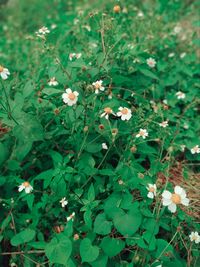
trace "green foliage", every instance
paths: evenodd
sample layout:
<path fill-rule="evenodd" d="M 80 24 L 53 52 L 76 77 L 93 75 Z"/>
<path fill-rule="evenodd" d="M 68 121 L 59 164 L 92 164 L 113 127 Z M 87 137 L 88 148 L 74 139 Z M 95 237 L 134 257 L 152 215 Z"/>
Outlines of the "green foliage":
<path fill-rule="evenodd" d="M 196 220 L 198 208 L 196 179 L 199 168 L 200 155 L 198 134 L 200 127 L 198 117 L 199 107 L 199 21 L 197 1 L 151 0 L 91 1 L 35 0 L 0 1 L 0 188 L 1 192 L 0 207 L 0 260 L 0 266 L 12 266 L 11 263 L 27 267 L 42 266 L 91 267 L 171 267 L 200 266 L 198 244 L 190 236 L 191 232 L 198 232 L 200 228 Z M 177 209 L 174 213 L 170 211 L 170 205 L 164 206 L 164 198 L 162 194 L 166 190 L 174 194 L 166 201 L 176 203 Z M 183 187 L 186 191 L 174 196 L 176 185 Z M 9 71 L 7 79 L 3 79 L 6 67 Z M 185 194 L 191 200 L 188 207 Z"/>

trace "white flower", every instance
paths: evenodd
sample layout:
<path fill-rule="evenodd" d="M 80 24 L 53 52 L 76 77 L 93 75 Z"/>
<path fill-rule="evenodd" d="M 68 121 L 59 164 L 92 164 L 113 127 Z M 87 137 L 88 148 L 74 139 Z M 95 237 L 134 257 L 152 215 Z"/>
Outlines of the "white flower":
<path fill-rule="evenodd" d="M 58 83 L 55 77 L 52 77 L 48 83 L 49 86 L 57 86 L 58 84 Z"/>
<path fill-rule="evenodd" d="M 144 140 L 148 135 L 148 133 L 146 129 L 140 129 L 139 133 L 136 135 L 136 138 L 142 137 Z"/>
<path fill-rule="evenodd" d="M 106 88 L 102 86 L 103 81 L 102 80 L 98 80 L 98 81 L 92 83 L 92 85 L 93 85 L 95 89 L 95 93 L 98 94 L 100 89 L 101 92 L 102 91 L 106 90 L 104 89 Z"/>
<path fill-rule="evenodd" d="M 67 221 L 73 220 L 71 221 L 73 221 L 75 216 L 75 212 L 74 212 L 69 216 L 67 217 Z"/>
<path fill-rule="evenodd" d="M 191 150 L 192 155 L 193 154 L 198 153 L 196 154 L 200 153 L 200 150 L 199 145 L 194 146 Z"/>
<path fill-rule="evenodd" d="M 82 53 L 70 53 L 69 56 L 69 60 L 72 61 L 75 57 L 75 59 L 79 59 L 82 55 Z"/>
<path fill-rule="evenodd" d="M 177 208 L 177 205 L 181 204 L 185 206 L 188 206 L 189 204 L 189 199 L 186 197 L 186 193 L 184 189 L 183 188 L 179 186 L 175 186 L 174 191 L 174 193 L 172 193 L 166 190 L 162 193 L 162 200 L 163 206 L 168 206 L 168 209 L 173 213 L 175 213 Z"/>
<path fill-rule="evenodd" d="M 153 199 L 156 195 L 156 191 L 157 189 L 156 184 L 147 184 L 149 185 L 145 188 L 150 192 L 148 192 L 147 197 Z"/>
<path fill-rule="evenodd" d="M 160 123 L 159 122 L 159 126 L 160 126 L 164 128 L 166 128 L 168 125 L 169 127 L 168 122 L 169 121 L 164 121 Z"/>
<path fill-rule="evenodd" d="M 64 208 L 68 203 L 68 200 L 67 202 L 66 197 L 65 197 L 61 199 L 60 202 L 62 207 Z"/>
<path fill-rule="evenodd" d="M 46 27 L 44 26 L 37 31 L 39 32 L 36 32 L 36 35 L 39 37 L 45 36 L 46 34 L 50 33 L 49 29 Z"/>
<path fill-rule="evenodd" d="M 133 60 L 133 63 L 140 63 L 140 59 L 136 58 Z"/>
<path fill-rule="evenodd" d="M 62 94 L 63 102 L 67 104 L 68 106 L 72 106 L 75 105 L 78 99 L 78 97 L 79 93 L 77 91 L 73 91 L 72 93 L 72 91 L 69 87 L 67 90 L 66 88 L 66 93 L 64 93 Z"/>
<path fill-rule="evenodd" d="M 117 112 L 117 116 L 121 117 L 121 120 L 124 120 L 122 121 L 126 120 L 130 120 L 131 116 L 132 118 L 131 110 L 125 107 L 120 107 L 118 108 L 119 112 Z"/>
<path fill-rule="evenodd" d="M 194 231 L 196 232 L 191 232 L 191 235 L 190 233 L 189 237 L 192 243 L 193 241 L 197 244 L 200 243 L 200 237 L 198 233 L 199 232 Z"/>
<path fill-rule="evenodd" d="M 75 18 L 73 22 L 75 26 L 76 25 L 79 23 L 79 19 Z"/>
<path fill-rule="evenodd" d="M 105 107 L 107 108 L 104 108 L 104 112 L 102 113 L 100 117 L 106 117 L 104 118 L 109 119 L 109 115 L 114 114 L 112 115 L 116 115 L 112 112 L 114 111 L 109 107 Z"/>
<path fill-rule="evenodd" d="M 10 74 L 9 70 L 8 69 L 3 67 L 3 66 L 0 65 L 0 75 L 3 80 L 6 80 Z"/>
<path fill-rule="evenodd" d="M 52 24 L 51 27 L 51 29 L 53 29 L 57 28 L 57 25 L 56 24 Z"/>
<path fill-rule="evenodd" d="M 177 99 L 184 99 L 186 97 L 185 93 L 181 92 L 182 91 L 178 91 L 175 95 L 177 96 Z"/>
<path fill-rule="evenodd" d="M 85 28 L 89 33 L 91 30 L 91 29 L 90 25 L 83 25 L 82 28 Z"/>
<path fill-rule="evenodd" d="M 77 53 L 76 55 L 76 59 L 77 59 L 81 58 L 82 54 L 83 53 Z"/>
<path fill-rule="evenodd" d="M 156 62 L 155 59 L 151 58 L 148 58 L 146 61 L 148 66 L 152 68 L 154 68 L 156 66 Z"/>
<path fill-rule="evenodd" d="M 139 17 L 144 17 L 144 13 L 141 11 L 139 11 L 137 15 Z"/>
<path fill-rule="evenodd" d="M 24 190 L 25 190 L 25 194 L 26 192 L 27 194 L 32 192 L 33 188 L 28 181 L 23 182 L 19 187 L 18 185 L 18 191 L 20 192 Z"/>
<path fill-rule="evenodd" d="M 180 145 L 181 151 L 184 152 L 186 147 L 185 145 Z"/>
<path fill-rule="evenodd" d="M 167 98 L 166 100 L 165 98 L 162 102 L 166 105 L 168 104 Z"/>
<path fill-rule="evenodd" d="M 108 149 L 108 147 L 106 143 L 102 143 L 102 148 L 106 150 Z"/>
<path fill-rule="evenodd" d="M 174 57 L 175 55 L 175 53 L 171 53 L 167 56 L 170 58 Z"/>
<path fill-rule="evenodd" d="M 74 57 L 75 59 L 76 55 L 75 53 L 70 53 L 69 56 L 69 60 L 72 61 L 73 59 Z"/>
<path fill-rule="evenodd" d="M 180 57 L 181 59 L 185 57 L 186 55 L 186 53 L 184 52 L 180 54 Z"/>
<path fill-rule="evenodd" d="M 112 99 L 112 93 L 111 91 L 108 95 L 108 99 Z"/>
<path fill-rule="evenodd" d="M 175 34 L 175 35 L 180 33 L 182 29 L 182 27 L 178 25 L 176 26 L 175 26 L 173 30 L 173 34 Z"/>

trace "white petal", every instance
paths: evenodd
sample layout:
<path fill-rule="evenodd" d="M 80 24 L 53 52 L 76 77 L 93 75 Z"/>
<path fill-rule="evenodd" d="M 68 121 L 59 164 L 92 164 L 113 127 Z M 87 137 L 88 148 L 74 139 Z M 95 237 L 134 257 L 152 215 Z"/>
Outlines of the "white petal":
<path fill-rule="evenodd" d="M 69 88 L 67 88 L 66 91 L 67 94 L 72 93 L 72 90 Z"/>
<path fill-rule="evenodd" d="M 181 199 L 181 204 L 185 205 L 186 206 L 190 205 L 189 204 L 189 200 L 190 201 L 188 198 L 185 198 Z"/>
<path fill-rule="evenodd" d="M 176 211 L 176 204 L 173 203 L 169 205 L 168 208 L 172 213 L 175 213 Z"/>
<path fill-rule="evenodd" d="M 20 192 L 23 191 L 25 187 L 22 185 L 21 184 L 18 188 L 19 193 Z"/>
<path fill-rule="evenodd" d="M 149 198 L 153 199 L 154 197 L 154 196 L 153 192 L 149 192 L 147 196 Z"/>
<path fill-rule="evenodd" d="M 75 96 L 78 96 L 80 94 L 76 91 L 73 92 Z"/>
<path fill-rule="evenodd" d="M 166 199 L 171 199 L 172 194 L 170 194 L 172 193 L 166 190 L 162 193 L 162 197 Z"/>
<path fill-rule="evenodd" d="M 5 80 L 8 78 L 7 74 L 3 72 L 1 74 L 2 79 Z"/>
<path fill-rule="evenodd" d="M 179 186 L 175 186 L 174 190 L 176 194 L 181 195 L 182 194 L 182 190 L 184 190 Z"/>
<path fill-rule="evenodd" d="M 162 201 L 163 206 L 168 206 L 172 203 L 171 199 L 167 199 L 163 198 Z"/>

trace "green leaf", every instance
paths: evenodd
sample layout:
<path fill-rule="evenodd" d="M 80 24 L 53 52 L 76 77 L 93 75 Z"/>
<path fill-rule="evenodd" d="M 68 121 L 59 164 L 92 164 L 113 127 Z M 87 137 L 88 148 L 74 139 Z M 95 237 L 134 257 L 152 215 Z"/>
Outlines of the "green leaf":
<path fill-rule="evenodd" d="M 94 261 L 91 263 L 89 263 L 93 266 L 91 267 L 107 267 L 108 257 L 108 256 L 104 254 L 102 255 L 100 254 L 98 258 Z"/>
<path fill-rule="evenodd" d="M 109 234 L 111 231 L 112 223 L 106 220 L 106 217 L 104 213 L 103 214 L 99 214 L 96 218 L 94 224 L 94 232 L 98 234 L 105 235 Z"/>
<path fill-rule="evenodd" d="M 93 246 L 90 239 L 86 238 L 82 240 L 80 246 L 80 253 L 82 261 L 83 262 L 91 262 L 97 259 L 97 258 L 99 254 L 99 248 L 97 246 Z"/>
<path fill-rule="evenodd" d="M 11 240 L 12 247 L 13 246 L 18 246 L 18 245 L 26 243 L 30 241 L 34 238 L 36 233 L 35 230 L 29 229 L 25 229 L 27 230 L 22 231 L 14 236 Z"/>
<path fill-rule="evenodd" d="M 142 220 L 142 216 L 141 216 L 140 212 L 134 212 L 136 213 L 130 212 L 127 213 L 123 212 L 123 215 L 118 216 L 118 215 L 115 216 L 113 221 L 114 223 L 114 225 L 119 232 L 123 235 L 131 236 L 132 235 L 137 231 L 140 225 Z"/>
<path fill-rule="evenodd" d="M 2 163 L 3 165 L 3 163 L 6 159 L 8 155 L 8 152 L 5 144 L 1 143 L 0 144 L 0 167 Z"/>
<path fill-rule="evenodd" d="M 95 200 L 95 193 L 93 184 L 91 184 L 89 189 L 88 192 L 88 200 L 91 202 Z"/>
<path fill-rule="evenodd" d="M 125 242 L 119 239 L 112 238 L 108 237 L 104 237 L 102 241 L 100 246 L 109 257 L 113 257 L 120 253 L 124 248 L 125 246 Z"/>
<path fill-rule="evenodd" d="M 50 261 L 51 264 L 55 263 L 60 264 L 67 265 L 67 262 L 71 254 L 72 250 L 72 244 L 70 240 L 65 235 L 61 234 L 56 237 L 58 238 L 53 238 L 50 243 L 46 246 L 45 251 L 46 255 Z"/>
<path fill-rule="evenodd" d="M 158 79 L 158 78 L 154 73 L 149 70 L 145 69 L 140 69 L 140 72 L 144 74 L 144 75 L 153 79 L 159 80 Z"/>

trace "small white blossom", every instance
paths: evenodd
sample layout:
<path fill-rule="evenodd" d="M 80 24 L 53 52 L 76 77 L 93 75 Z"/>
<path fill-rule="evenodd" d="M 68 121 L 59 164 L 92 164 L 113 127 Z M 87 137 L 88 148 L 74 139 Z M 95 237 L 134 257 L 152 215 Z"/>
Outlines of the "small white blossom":
<path fill-rule="evenodd" d="M 3 67 L 3 66 L 0 65 L 0 75 L 3 80 L 6 80 L 10 74 L 9 70 L 8 69 Z"/>
<path fill-rule="evenodd" d="M 186 147 L 185 145 L 180 145 L 181 151 L 184 152 Z"/>
<path fill-rule="evenodd" d="M 69 216 L 67 217 L 67 221 L 73 220 L 71 221 L 73 221 L 75 216 L 75 212 L 74 212 Z"/>
<path fill-rule="evenodd" d="M 19 187 L 18 185 L 18 191 L 20 192 L 24 190 L 26 191 L 24 192 L 28 194 L 31 193 L 33 190 L 33 188 L 28 181 L 23 182 Z"/>
<path fill-rule="evenodd" d="M 200 234 L 199 236 L 198 232 L 194 231 L 196 232 L 191 232 L 191 234 L 189 236 L 191 242 L 195 242 L 196 244 L 200 243 Z"/>
<path fill-rule="evenodd" d="M 85 28 L 89 33 L 91 30 L 91 29 L 90 25 L 83 25 L 82 28 Z"/>
<path fill-rule="evenodd" d="M 67 202 L 66 197 L 65 197 L 61 199 L 60 202 L 62 207 L 64 208 L 68 203 L 68 200 Z"/>
<path fill-rule="evenodd" d="M 169 126 L 168 121 L 164 121 L 160 123 L 159 122 L 159 126 L 164 127 L 162 128 L 167 128 L 165 127 Z"/>
<path fill-rule="evenodd" d="M 173 32 L 174 35 L 179 34 L 181 32 L 182 28 L 182 27 L 178 25 L 174 27 Z"/>
<path fill-rule="evenodd" d="M 175 55 L 175 53 L 171 53 L 167 56 L 170 58 L 174 57 Z"/>
<path fill-rule="evenodd" d="M 69 60 L 72 61 L 73 59 L 77 59 L 81 58 L 82 54 L 83 53 L 70 53 L 69 56 Z"/>
<path fill-rule="evenodd" d="M 51 27 L 51 29 L 53 29 L 57 28 L 57 25 L 56 24 L 52 24 Z"/>
<path fill-rule="evenodd" d="M 110 107 L 106 107 L 105 109 L 104 107 L 104 112 L 102 113 L 100 117 L 106 117 L 104 118 L 109 119 L 109 115 L 113 114 L 114 116 L 115 114 L 111 108 Z"/>
<path fill-rule="evenodd" d="M 58 84 L 58 83 L 55 77 L 52 77 L 48 83 L 49 86 L 57 86 Z"/>
<path fill-rule="evenodd" d="M 163 206 L 168 206 L 168 209 L 173 213 L 175 213 L 177 208 L 177 205 L 181 204 L 185 206 L 188 206 L 189 204 L 189 200 L 186 196 L 186 192 L 185 191 L 182 187 L 178 186 L 175 186 L 174 191 L 174 193 L 172 193 L 166 190 L 162 193 L 162 202 Z"/>
<path fill-rule="evenodd" d="M 180 57 L 181 59 L 185 57 L 186 55 L 186 53 L 184 52 L 180 54 Z"/>
<path fill-rule="evenodd" d="M 177 99 L 184 99 L 186 97 L 185 93 L 181 92 L 182 91 L 178 91 L 175 95 L 177 96 Z"/>
<path fill-rule="evenodd" d="M 66 88 L 66 93 L 64 93 L 62 94 L 63 102 L 67 104 L 68 106 L 72 106 L 75 105 L 78 99 L 78 97 L 79 93 L 77 91 L 73 91 L 72 93 L 72 91 L 69 87 L 67 90 Z"/>
<path fill-rule="evenodd" d="M 119 185 L 123 185 L 124 183 L 124 181 L 120 179 L 119 178 L 118 183 Z"/>
<path fill-rule="evenodd" d="M 144 13 L 141 11 L 140 10 L 137 14 L 137 16 L 141 18 L 144 17 Z"/>
<path fill-rule="evenodd" d="M 200 153 L 200 150 L 199 145 L 194 146 L 191 150 L 192 155 L 193 154 L 198 153 L 196 154 Z"/>
<path fill-rule="evenodd" d="M 148 58 L 146 61 L 147 65 L 152 68 L 154 68 L 156 66 L 156 62 L 155 59 L 151 58 Z"/>
<path fill-rule="evenodd" d="M 133 63 L 140 63 L 140 59 L 139 58 L 135 58 L 133 61 Z"/>
<path fill-rule="evenodd" d="M 148 135 L 148 133 L 146 129 L 140 129 L 139 133 L 136 135 L 136 138 L 142 137 L 144 140 Z"/>
<path fill-rule="evenodd" d="M 102 148 L 106 150 L 108 149 L 108 147 L 106 143 L 102 143 Z"/>
<path fill-rule="evenodd" d="M 130 120 L 131 116 L 132 118 L 131 110 L 125 107 L 119 107 L 118 110 L 120 111 L 117 112 L 117 116 L 121 117 L 121 120 L 124 120 L 122 121 L 126 120 Z"/>
<path fill-rule="evenodd" d="M 36 34 L 38 37 L 42 37 L 51 32 L 49 30 L 47 27 L 44 26 L 37 31 L 39 32 L 36 32 Z"/>
<path fill-rule="evenodd" d="M 76 25 L 79 23 L 79 19 L 75 18 L 73 22 L 75 26 Z"/>
<path fill-rule="evenodd" d="M 95 93 L 98 94 L 100 89 L 101 92 L 102 91 L 106 90 L 104 89 L 106 88 L 102 86 L 103 81 L 102 80 L 98 80 L 98 81 L 92 83 L 92 85 L 93 85 L 95 89 Z"/>
<path fill-rule="evenodd" d="M 156 184 L 147 184 L 149 185 L 145 188 L 150 192 L 148 192 L 147 197 L 153 199 L 156 195 L 156 191 L 157 189 Z"/>

